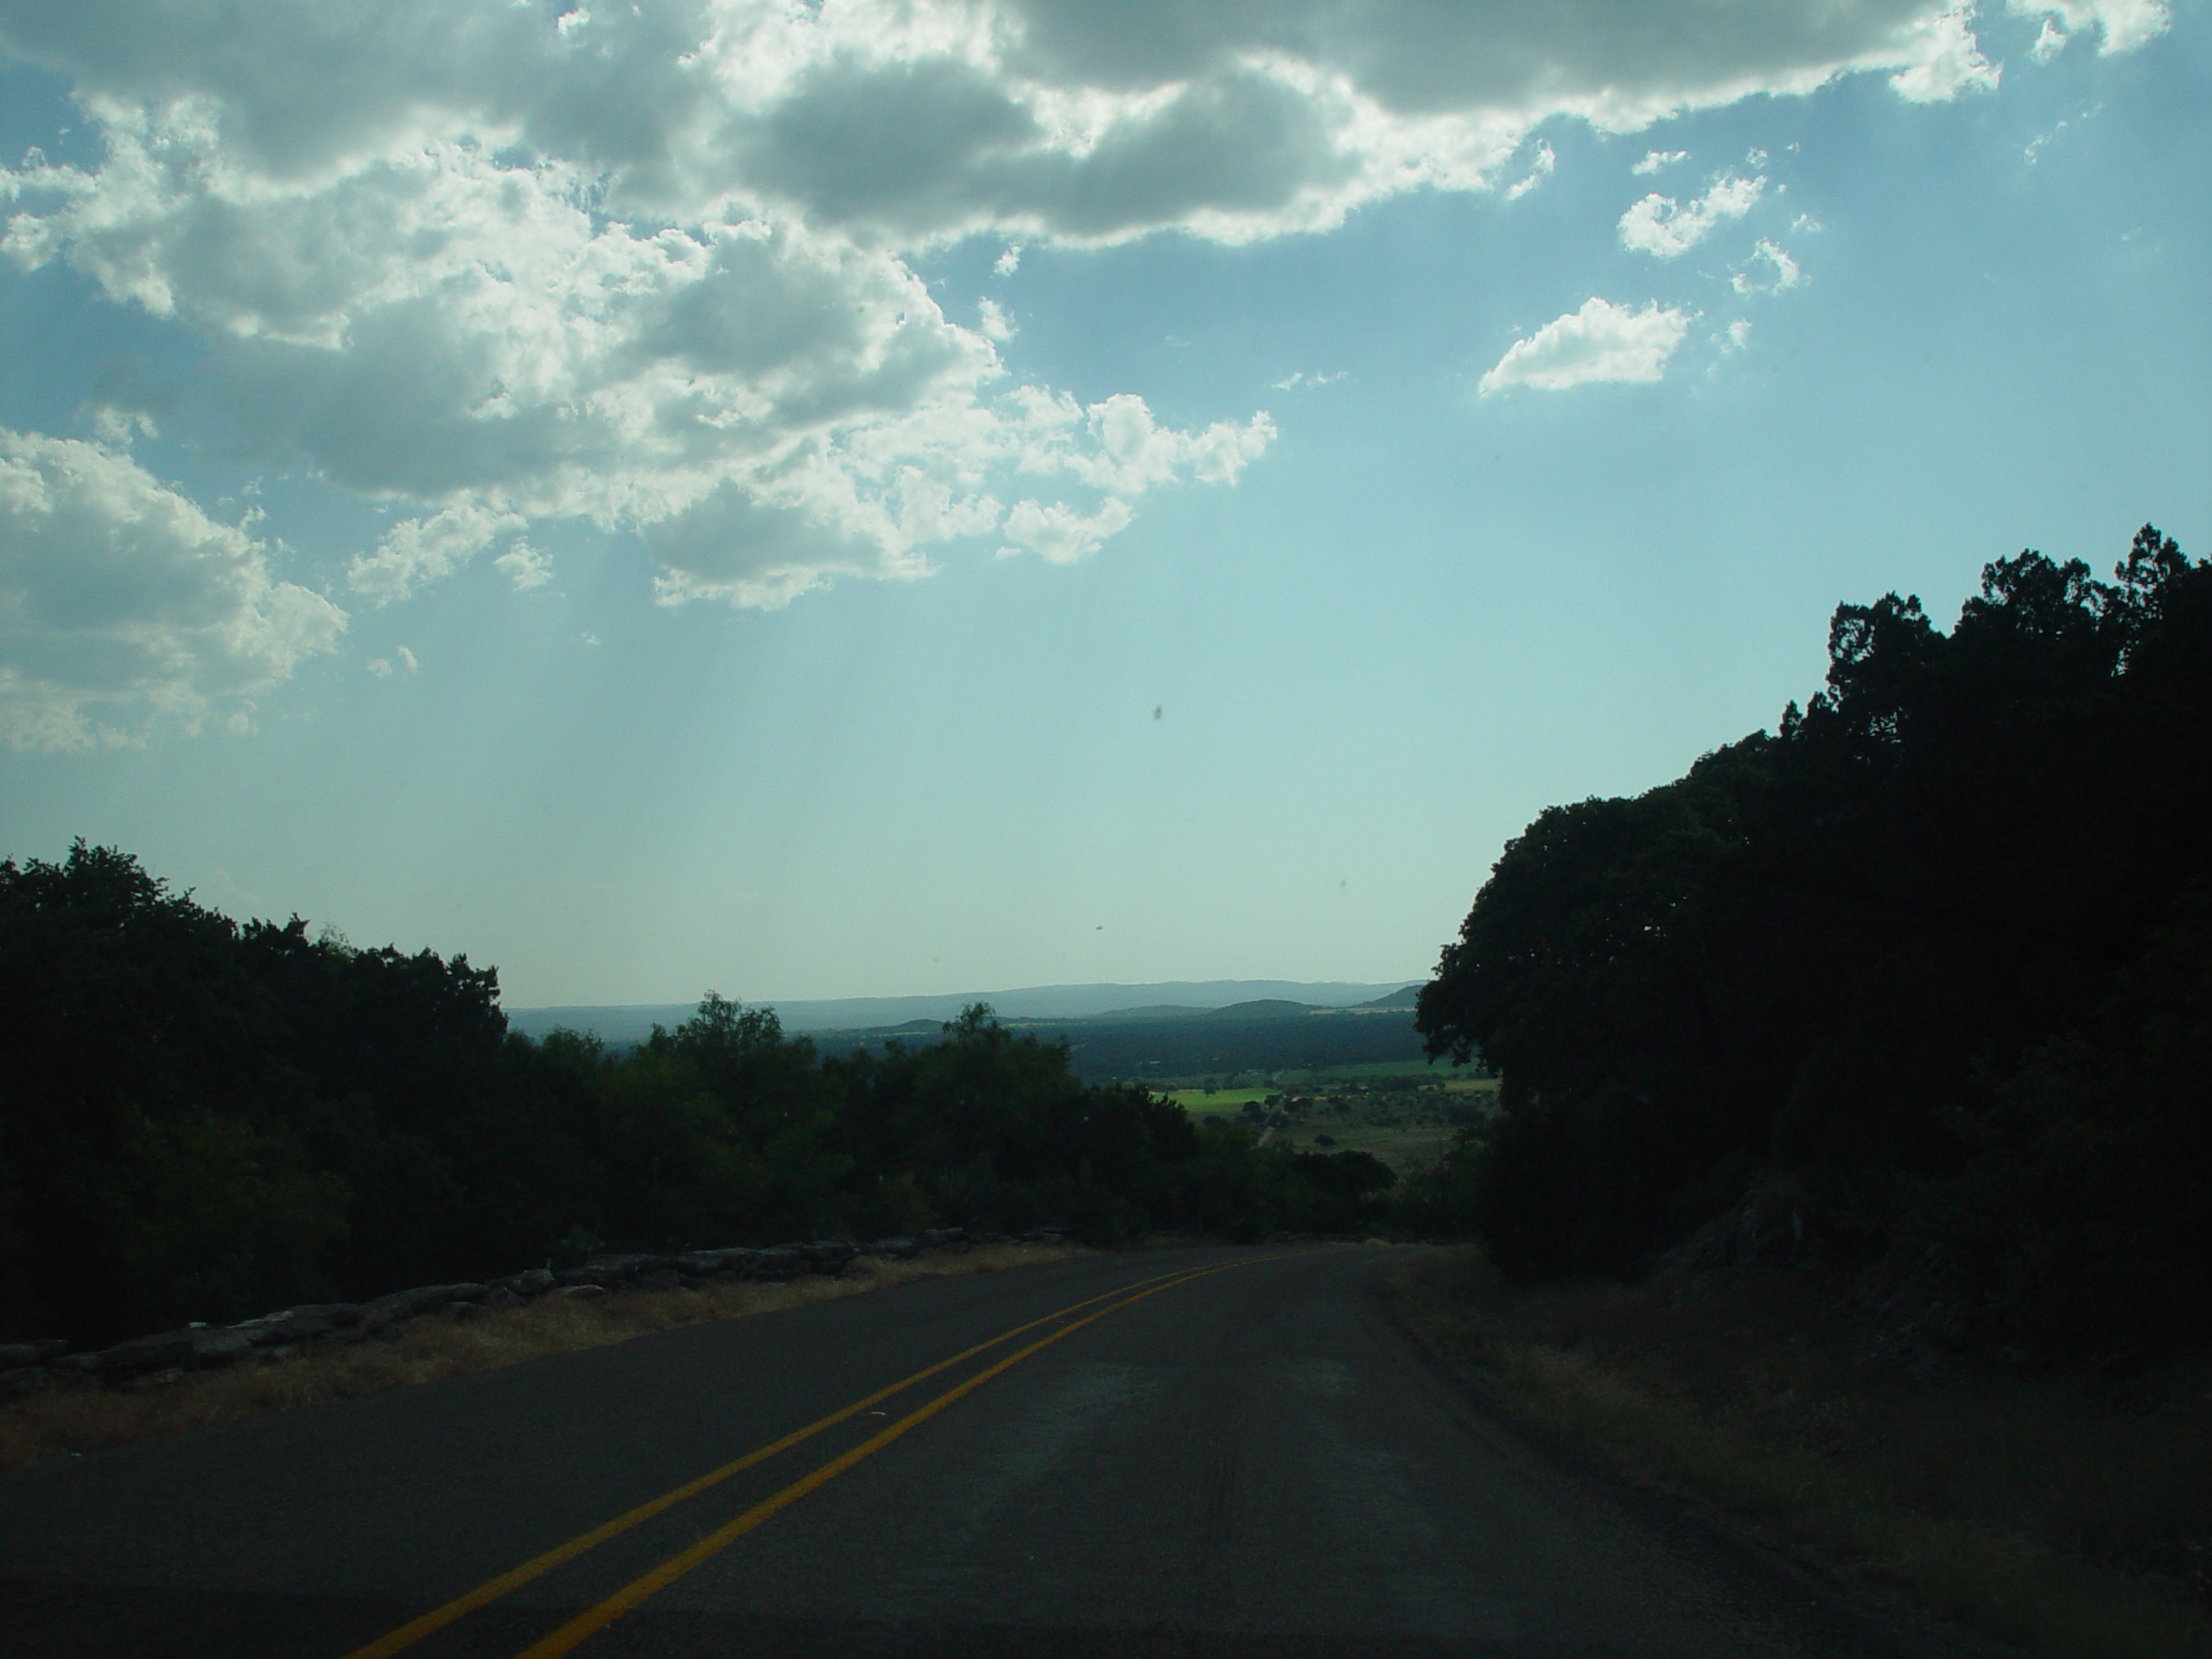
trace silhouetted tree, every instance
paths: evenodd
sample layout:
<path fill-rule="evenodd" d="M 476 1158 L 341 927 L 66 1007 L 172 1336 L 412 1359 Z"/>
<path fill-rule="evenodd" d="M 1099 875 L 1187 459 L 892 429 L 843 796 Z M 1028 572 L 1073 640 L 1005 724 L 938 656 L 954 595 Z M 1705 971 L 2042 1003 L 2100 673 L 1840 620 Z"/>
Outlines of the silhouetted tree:
<path fill-rule="evenodd" d="M 2109 583 L 2031 551 L 1992 564 L 1948 635 L 1909 597 L 1837 609 L 1826 688 L 1780 725 L 1701 759 L 1683 779 L 1637 798 L 1550 809 L 1506 848 L 1416 1009 L 1431 1053 L 1497 1065 L 1503 1116 L 1466 1160 L 1480 1230 L 1507 1272 L 1628 1271 L 1740 1194 L 1757 1168 L 1785 1166 L 1817 1198 L 1831 1249 L 1876 1253 L 1908 1239 L 1946 1243 L 1961 1298 L 2006 1328 L 2206 1327 L 2207 1281 L 2177 1251 L 2212 1261 L 2204 1208 L 2177 1195 L 2212 1178 L 2183 1052 L 2209 1059 L 2198 1013 L 2139 1017 L 2188 976 L 2202 913 L 2189 898 L 2212 873 L 2212 572 L 2146 525 Z M 2052 1281 L 2051 1250 L 2073 1261 L 2065 1313 L 2029 1318 L 2024 1283 Z"/>

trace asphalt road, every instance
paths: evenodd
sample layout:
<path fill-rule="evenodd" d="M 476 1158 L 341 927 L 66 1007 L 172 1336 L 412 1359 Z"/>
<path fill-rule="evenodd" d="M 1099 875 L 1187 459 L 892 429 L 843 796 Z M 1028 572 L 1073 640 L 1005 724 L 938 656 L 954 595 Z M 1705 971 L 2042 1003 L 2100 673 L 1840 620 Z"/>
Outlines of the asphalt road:
<path fill-rule="evenodd" d="M 944 1280 L 666 1334 L 390 1395 L 153 1441 L 0 1478 L 0 1651 L 10 1656 L 1536 1656 L 1569 1659 L 1802 1656 L 1860 1659 L 1952 1651 L 1948 1639 L 1776 1559 L 1680 1509 L 1547 1452 L 1421 1358 L 1387 1319 L 1373 1286 L 1387 1252 L 1338 1247 L 1310 1251 L 1207 1249 L 1079 1260 Z M 639 1518 L 633 1512 L 846 1408 L 851 1414 Z M 1001 1336 L 1006 1338 L 868 1405 L 879 1390 Z"/>

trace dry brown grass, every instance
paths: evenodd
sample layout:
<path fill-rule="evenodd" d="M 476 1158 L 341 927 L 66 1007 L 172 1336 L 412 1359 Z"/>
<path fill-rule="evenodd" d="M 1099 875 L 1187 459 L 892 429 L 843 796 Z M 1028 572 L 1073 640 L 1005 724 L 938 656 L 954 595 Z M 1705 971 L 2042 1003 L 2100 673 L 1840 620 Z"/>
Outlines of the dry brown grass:
<path fill-rule="evenodd" d="M 1851 1332 L 1835 1313 L 1786 1274 L 1700 1288 L 1582 1285 L 1534 1292 L 1508 1291 L 1470 1250 L 1427 1253 L 1395 1270 L 1391 1291 L 1401 1319 L 1441 1356 L 1474 1367 L 1510 1409 L 1595 1448 L 1635 1476 L 1691 1492 L 1756 1520 L 1780 1537 L 1896 1583 L 1935 1610 L 2042 1654 L 2079 1659 L 2175 1659 L 2212 1650 L 2212 1372 L 2201 1362 L 2130 1377 L 1958 1372 L 1933 1382 L 1916 1382 L 1855 1357 Z"/>
<path fill-rule="evenodd" d="M 0 1406 L 0 1469 L 17 1469 L 50 1459 L 329 1401 L 360 1397 L 448 1377 L 492 1370 L 539 1357 L 614 1344 L 661 1331 L 841 1298 L 918 1279 L 995 1270 L 1090 1254 L 1079 1246 L 1007 1244 L 896 1262 L 860 1257 L 840 1276 L 804 1278 L 783 1283 L 734 1283 L 690 1290 L 617 1292 L 584 1301 L 556 1295 L 461 1319 L 438 1313 L 409 1321 L 359 1343 L 194 1375 L 148 1388 L 45 1394 Z"/>

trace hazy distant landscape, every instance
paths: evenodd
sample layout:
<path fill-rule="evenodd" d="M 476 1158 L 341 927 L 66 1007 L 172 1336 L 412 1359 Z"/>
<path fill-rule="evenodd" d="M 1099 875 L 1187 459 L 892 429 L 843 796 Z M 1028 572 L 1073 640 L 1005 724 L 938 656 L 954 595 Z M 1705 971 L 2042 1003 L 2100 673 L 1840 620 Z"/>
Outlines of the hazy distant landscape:
<path fill-rule="evenodd" d="M 1219 1011 L 1235 1004 L 1278 1001 L 1316 1009 L 1352 1007 L 1390 996 L 1418 981 L 1373 984 L 1251 980 L 1224 980 L 1128 985 L 1067 985 L 897 997 L 818 1000 L 753 1000 L 754 1005 L 772 1008 L 785 1029 L 798 1033 L 861 1033 L 942 1023 L 978 1001 L 988 1004 L 1007 1021 L 1161 1020 Z M 512 1027 L 536 1037 L 558 1027 L 584 1032 L 612 1044 L 643 1040 L 654 1024 L 673 1025 L 690 1014 L 690 1004 L 513 1007 L 506 1010 Z"/>
<path fill-rule="evenodd" d="M 1002 1025 L 1044 1041 L 1065 1045 L 1074 1074 L 1091 1082 L 1141 1081 L 1156 1088 L 1224 1073 L 1300 1071 L 1426 1060 L 1421 1039 L 1412 1020 L 1415 985 L 1299 984 L 1283 982 L 1213 982 L 1121 987 L 1053 987 L 969 996 L 945 1012 L 948 999 L 934 997 L 764 1005 L 792 1033 L 807 1035 L 827 1053 L 882 1052 L 889 1043 L 926 1046 L 939 1040 L 949 1020 L 968 1005 L 988 1006 Z M 520 1009 L 509 1012 L 511 1027 L 536 1037 L 562 1029 L 582 1032 L 619 1049 L 645 1041 L 657 1024 L 670 1028 L 690 1016 L 690 1007 L 645 1006 L 634 1007 Z M 1047 1010 L 1101 1006 L 1101 1012 L 1055 1014 Z"/>

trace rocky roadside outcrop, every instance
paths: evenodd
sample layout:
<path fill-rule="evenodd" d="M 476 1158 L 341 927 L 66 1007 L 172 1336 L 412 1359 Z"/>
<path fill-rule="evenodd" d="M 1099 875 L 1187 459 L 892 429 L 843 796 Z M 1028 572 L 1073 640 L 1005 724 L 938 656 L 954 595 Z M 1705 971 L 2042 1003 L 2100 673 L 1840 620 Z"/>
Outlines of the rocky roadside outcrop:
<path fill-rule="evenodd" d="M 950 1228 L 868 1242 L 839 1239 L 668 1253 L 601 1255 L 568 1269 L 532 1268 L 493 1281 L 414 1287 L 359 1303 L 307 1305 L 280 1310 L 233 1325 L 200 1325 L 137 1338 L 95 1351 L 73 1352 L 63 1339 L 0 1344 L 0 1401 L 65 1389 L 157 1387 L 197 1371 L 346 1345 L 427 1315 L 464 1319 L 552 1294 L 583 1300 L 620 1291 L 667 1291 L 743 1281 L 779 1281 L 842 1274 L 858 1257 L 899 1260 L 982 1244 L 1061 1242 L 1067 1230 L 1045 1227 L 1010 1240 L 1007 1236 Z"/>
<path fill-rule="evenodd" d="M 1955 1299 L 1945 1294 L 1942 1253 L 1936 1247 L 1896 1245 L 1873 1259 L 1858 1259 L 1853 1251 L 1831 1252 L 1815 1208 L 1793 1182 L 1764 1184 L 1657 1259 L 1649 1278 L 1680 1305 L 1740 1293 L 1746 1281 L 1761 1274 L 1788 1275 L 1826 1306 L 1837 1329 L 1847 1333 L 1854 1357 L 1925 1383 L 1950 1376 L 1969 1352 L 2006 1365 L 2025 1363 L 2022 1350 L 1993 1347 L 1977 1334 Z"/>

